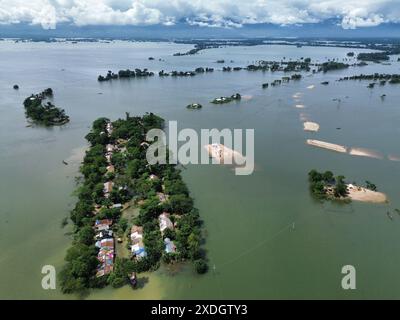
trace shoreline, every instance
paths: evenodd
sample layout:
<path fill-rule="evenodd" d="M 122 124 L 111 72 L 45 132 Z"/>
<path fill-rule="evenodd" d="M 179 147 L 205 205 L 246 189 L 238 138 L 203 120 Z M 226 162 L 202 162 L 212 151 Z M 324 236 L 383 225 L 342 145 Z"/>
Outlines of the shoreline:
<path fill-rule="evenodd" d="M 320 127 L 318 123 L 313 122 L 309 121 L 307 121 L 303 123 L 304 129 L 304 131 L 317 132 L 318 132 Z"/>
<path fill-rule="evenodd" d="M 347 184 L 348 196 L 351 200 L 363 202 L 374 203 L 387 203 L 388 199 L 387 195 L 381 192 L 375 191 L 370 190 L 364 187 L 357 186 L 352 184 Z"/>

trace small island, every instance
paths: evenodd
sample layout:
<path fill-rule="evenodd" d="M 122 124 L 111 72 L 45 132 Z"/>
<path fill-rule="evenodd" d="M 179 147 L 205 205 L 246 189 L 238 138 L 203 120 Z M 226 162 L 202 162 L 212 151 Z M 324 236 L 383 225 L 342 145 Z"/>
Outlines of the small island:
<path fill-rule="evenodd" d="M 46 103 L 43 102 L 48 99 L 53 97 L 53 91 L 51 88 L 47 88 L 47 89 L 40 93 L 29 97 L 25 99 L 24 103 L 25 111 L 27 118 L 31 119 L 34 123 L 49 126 L 62 125 L 68 123 L 70 120 L 68 116 L 66 115 L 64 110 L 57 107 L 49 101 Z"/>
<path fill-rule="evenodd" d="M 202 105 L 198 103 L 193 103 L 188 105 L 185 107 L 188 109 L 194 110 L 197 110 L 202 108 Z"/>
<path fill-rule="evenodd" d="M 229 97 L 224 97 L 216 98 L 210 103 L 217 104 L 223 104 L 228 103 L 233 101 L 237 101 L 241 100 L 241 95 L 238 93 L 236 93 Z"/>
<path fill-rule="evenodd" d="M 134 287 L 141 282 L 140 273 L 157 270 L 161 265 L 170 265 L 191 262 L 196 273 L 206 273 L 208 268 L 204 251 L 200 246 L 203 241 L 201 221 L 188 189 L 175 165 L 165 164 L 149 165 L 146 159 L 146 152 L 150 142 L 146 141 L 146 134 L 150 129 L 162 129 L 165 121 L 153 113 L 132 117 L 127 113 L 125 119 L 119 119 L 113 122 L 106 118 L 100 118 L 93 122 L 92 128 L 86 138 L 90 145 L 87 151 L 80 169 L 83 179 L 76 192 L 77 200 L 75 207 L 71 212 L 70 217 L 75 226 L 72 245 L 67 251 L 65 259 L 66 263 L 60 274 L 60 285 L 63 293 L 81 293 L 92 288 L 100 288 L 110 285 L 116 288 L 129 284 Z"/>
<path fill-rule="evenodd" d="M 373 203 L 386 203 L 388 200 L 385 194 L 377 191 L 377 187 L 369 181 L 366 181 L 366 187 L 359 186 L 354 183 L 347 183 L 342 175 L 335 177 L 331 171 L 319 172 L 316 170 L 311 170 L 308 175 L 309 177 L 310 190 L 313 196 L 321 200 L 338 200 L 350 202 L 350 200 Z"/>

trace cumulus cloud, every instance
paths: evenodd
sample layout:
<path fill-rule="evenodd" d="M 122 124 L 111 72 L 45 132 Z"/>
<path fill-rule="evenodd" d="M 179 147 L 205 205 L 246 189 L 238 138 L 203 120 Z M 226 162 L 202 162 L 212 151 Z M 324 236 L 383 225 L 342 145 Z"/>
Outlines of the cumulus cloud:
<path fill-rule="evenodd" d="M 374 26 L 387 22 L 400 22 L 400 0 L 254 0 L 250 1 L 246 0 L 28 0 L 0 0 L 0 23 L 7 24 L 26 22 L 46 28 L 55 28 L 58 23 L 67 22 L 80 26 L 87 25 L 144 25 L 161 24 L 170 25 L 180 21 L 184 21 L 192 25 L 219 27 L 239 27 L 244 24 L 270 23 L 284 25 L 322 22 L 327 19 L 337 18 L 343 28 L 352 28 Z"/>

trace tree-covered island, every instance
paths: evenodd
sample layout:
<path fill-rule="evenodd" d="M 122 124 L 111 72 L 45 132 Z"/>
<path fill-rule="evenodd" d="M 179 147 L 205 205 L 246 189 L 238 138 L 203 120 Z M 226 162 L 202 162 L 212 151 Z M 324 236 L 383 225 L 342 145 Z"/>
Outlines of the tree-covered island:
<path fill-rule="evenodd" d="M 46 100 L 53 97 L 53 91 L 51 88 L 47 88 L 42 92 L 36 95 L 32 95 L 24 100 L 25 113 L 27 118 L 31 119 L 34 123 L 41 124 L 47 126 L 62 125 L 68 123 L 70 119 L 66 114 L 64 110 L 57 107 L 51 102 Z"/>
<path fill-rule="evenodd" d="M 207 272 L 207 265 L 204 251 L 201 247 L 202 240 L 201 223 L 198 210 L 193 206 L 193 201 L 176 165 L 164 164 L 149 165 L 146 159 L 146 151 L 149 145 L 145 138 L 148 130 L 163 127 L 165 120 L 151 113 L 140 117 L 131 117 L 128 113 L 125 119 L 119 119 L 113 122 L 105 118 L 97 119 L 93 124 L 92 129 L 86 137 L 91 147 L 87 150 L 80 170 L 83 179 L 76 193 L 78 200 L 70 216 L 74 224 L 73 242 L 65 257 L 66 263 L 60 275 L 62 292 L 67 293 L 82 292 L 90 288 L 99 288 L 109 284 L 116 288 L 129 283 L 136 284 L 136 274 L 157 269 L 161 263 L 167 264 L 191 261 L 197 274 Z M 124 216 L 130 206 L 135 206 L 137 214 L 130 216 Z"/>
<path fill-rule="evenodd" d="M 360 186 L 355 183 L 347 183 L 345 177 L 340 175 L 335 177 L 331 171 L 319 172 L 315 170 L 311 170 L 308 175 L 309 181 L 310 191 L 314 197 L 320 200 L 340 200 L 349 201 L 353 200 L 376 203 L 385 203 L 388 201 L 385 194 L 377 191 L 377 186 L 369 181 L 365 181 L 365 186 Z"/>

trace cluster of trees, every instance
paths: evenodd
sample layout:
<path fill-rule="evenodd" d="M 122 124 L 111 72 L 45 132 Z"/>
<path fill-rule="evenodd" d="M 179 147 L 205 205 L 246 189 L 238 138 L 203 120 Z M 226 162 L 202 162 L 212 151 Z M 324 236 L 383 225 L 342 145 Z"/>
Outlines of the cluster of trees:
<path fill-rule="evenodd" d="M 372 191 L 377 191 L 377 186 L 371 182 L 369 181 L 364 182 L 366 183 L 366 188 Z"/>
<path fill-rule="evenodd" d="M 311 170 L 308 175 L 309 176 L 310 190 L 314 196 L 320 199 L 325 199 L 333 196 L 335 198 L 346 198 L 348 194 L 347 187 L 344 176 L 339 176 L 335 177 L 331 171 L 319 172 L 315 170 Z M 330 189 L 333 192 L 329 192 Z"/>
<path fill-rule="evenodd" d="M 142 174 L 139 178 L 135 179 L 135 188 L 140 198 L 145 200 L 140 207 L 140 213 L 133 223 L 144 227 L 144 243 L 148 254 L 146 258 L 139 261 L 140 266 L 146 270 L 152 270 L 157 268 L 161 257 L 164 262 L 181 261 L 189 260 L 193 261 L 195 269 L 199 273 L 203 273 L 207 271 L 207 264 L 205 258 L 205 253 L 201 248 L 201 222 L 198 211 L 193 205 L 193 199 L 190 197 L 188 189 L 181 177 L 180 171 L 172 165 L 160 165 L 152 168 L 152 173 L 156 172 L 158 178 L 155 180 L 148 180 L 148 173 Z M 167 212 L 171 213 L 170 219 L 175 225 L 174 229 L 166 229 L 162 237 L 159 230 L 158 217 L 162 212 Z M 174 242 L 177 249 L 177 253 L 165 253 L 164 250 L 163 238 L 168 238 Z M 161 202 L 157 195 L 157 192 L 164 192 L 168 197 L 165 202 Z"/>
<path fill-rule="evenodd" d="M 290 72 L 303 70 L 308 72 L 311 70 L 310 66 L 311 60 L 310 58 L 307 58 L 302 61 L 296 61 L 282 62 L 283 65 L 287 65 L 284 68 L 284 72 Z"/>
<path fill-rule="evenodd" d="M 357 57 L 358 60 L 367 61 L 378 62 L 383 61 L 387 61 L 390 59 L 389 55 L 385 52 L 372 52 L 370 53 L 359 53 Z"/>
<path fill-rule="evenodd" d="M 197 43 L 195 44 L 195 48 L 191 49 L 188 51 L 183 53 L 179 52 L 178 53 L 174 53 L 173 56 L 178 56 L 193 55 L 198 53 L 199 51 L 212 48 L 217 48 L 218 46 L 218 45 Z"/>
<path fill-rule="evenodd" d="M 125 78 L 144 77 L 152 76 L 155 74 L 145 69 L 142 70 L 137 68 L 134 70 L 127 69 L 125 70 L 119 70 L 117 74 L 109 70 L 106 75 L 107 76 L 99 75 L 98 77 L 98 81 L 101 82 L 113 80 L 121 78 Z"/>
<path fill-rule="evenodd" d="M 345 69 L 349 67 L 349 64 L 347 64 L 339 62 L 331 61 L 330 61 L 322 63 L 319 67 L 319 71 L 321 71 L 325 73 L 329 71 L 336 70 Z"/>
<path fill-rule="evenodd" d="M 68 249 L 67 254 L 65 258 L 66 264 L 60 273 L 60 278 L 61 290 L 65 293 L 82 292 L 89 288 L 98 287 L 102 286 L 106 284 L 106 279 L 100 278 L 96 278 L 96 270 L 99 263 L 97 259 L 98 250 L 95 246 L 93 225 L 96 219 L 101 218 L 116 218 L 119 213 L 115 210 L 105 209 L 100 212 L 100 216 L 94 216 L 95 204 L 112 205 L 103 196 L 103 186 L 107 163 L 104 156 L 105 150 L 105 146 L 108 142 L 105 132 L 108 119 L 102 118 L 97 120 L 93 123 L 92 130 L 86 137 L 91 146 L 86 152 L 80 171 L 84 178 L 82 183 L 76 192 L 78 200 L 74 208 L 71 212 L 70 217 L 74 224 L 74 237 L 72 247 Z"/>
<path fill-rule="evenodd" d="M 110 138 L 114 141 L 121 139 L 127 140 L 127 150 L 124 157 L 114 163 L 117 176 L 124 177 L 129 181 L 133 197 L 141 203 L 139 215 L 131 222 L 135 225 L 143 227 L 143 240 L 147 256 L 133 261 L 128 265 L 136 272 L 141 272 L 154 270 L 158 268 L 161 261 L 168 263 L 175 261 L 191 260 L 194 264 L 196 271 L 202 274 L 208 270 L 204 252 L 201 248 L 201 223 L 198 212 L 193 206 L 193 200 L 186 185 L 183 181 L 179 170 L 173 165 L 168 164 L 162 165 L 158 164 L 149 166 L 146 159 L 146 147 L 143 143 L 148 130 L 155 128 L 163 128 L 164 120 L 153 114 L 148 114 L 142 117 L 130 117 L 128 113 L 125 120 L 118 120 L 113 123 L 113 132 Z M 163 235 L 160 231 L 158 217 L 163 212 L 169 212 L 171 220 L 176 226 L 173 230 L 167 229 Z M 177 248 L 177 253 L 166 253 L 163 239 L 170 238 L 175 244 Z M 165 193 L 167 200 L 161 201 L 157 193 Z"/>
<path fill-rule="evenodd" d="M 379 81 L 380 86 L 381 85 L 385 85 L 388 81 L 390 84 L 396 84 L 400 83 L 400 74 L 385 74 L 376 73 L 372 74 L 368 74 L 352 75 L 354 76 L 340 78 L 339 81 L 356 80 L 370 80 Z"/>
<path fill-rule="evenodd" d="M 243 69 L 250 71 L 265 71 L 270 70 L 271 72 L 280 71 L 288 72 L 299 71 L 310 71 L 311 59 L 309 58 L 301 59 L 297 61 L 268 61 L 262 60 L 256 65 L 252 64 Z"/>
<path fill-rule="evenodd" d="M 49 101 L 46 103 L 43 101 L 53 96 L 53 91 L 50 87 L 42 92 L 36 95 L 32 95 L 24 100 L 25 113 L 27 117 L 34 121 L 35 123 L 42 124 L 47 126 L 56 125 L 60 125 L 69 122 L 69 117 L 66 115 L 65 110 L 59 108 Z"/>

